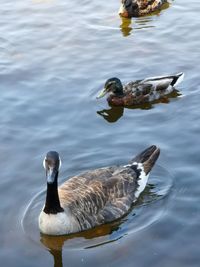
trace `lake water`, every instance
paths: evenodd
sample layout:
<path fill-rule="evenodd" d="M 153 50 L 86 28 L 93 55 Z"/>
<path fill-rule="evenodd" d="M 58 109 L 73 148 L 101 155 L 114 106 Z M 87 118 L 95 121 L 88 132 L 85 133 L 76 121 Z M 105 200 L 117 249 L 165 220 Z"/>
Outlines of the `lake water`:
<path fill-rule="evenodd" d="M 195 267 L 200 265 L 200 207 L 199 142 L 200 120 L 200 66 L 199 62 L 200 46 L 200 31 L 199 0 L 176 0 L 160 12 L 147 17 L 129 20 L 123 20 L 117 15 L 120 0 L 100 1 L 17 0 L 19 1 L 2 0 L 0 14 L 0 104 L 1 108 L 0 125 L 0 167 L 1 171 L 0 188 L 0 261 L 2 266 L 10 267 L 53 266 L 83 266 L 144 267 L 148 266 L 177 267 Z M 42 165 L 43 157 L 48 150 L 57 150 L 60 154 L 63 162 L 60 177 L 60 183 L 68 177 L 86 170 L 114 164 L 124 164 L 137 153 L 151 144 L 157 144 L 161 149 L 161 155 L 150 176 L 148 186 L 128 215 L 120 221 L 81 234 L 57 238 L 40 235 L 37 225 L 37 217 L 43 204 L 45 193 L 45 173 Z M 107 78 L 117 76 L 124 82 L 151 76 L 176 73 L 181 71 L 185 72 L 185 80 L 178 87 L 179 93 L 169 99 L 168 103 L 159 103 L 134 109 L 110 108 L 107 104 L 106 99 L 96 100 L 96 96 Z"/>

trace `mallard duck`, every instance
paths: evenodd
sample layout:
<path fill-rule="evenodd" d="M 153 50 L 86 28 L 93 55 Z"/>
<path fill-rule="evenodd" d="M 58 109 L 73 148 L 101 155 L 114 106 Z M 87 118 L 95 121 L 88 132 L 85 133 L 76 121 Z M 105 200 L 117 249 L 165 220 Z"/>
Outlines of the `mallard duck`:
<path fill-rule="evenodd" d="M 133 17 L 137 17 L 146 15 L 160 8 L 163 4 L 167 2 L 167 0 L 121 0 L 121 5 L 119 10 L 119 14 L 124 17 L 128 18 Z"/>
<path fill-rule="evenodd" d="M 97 99 L 109 94 L 108 101 L 110 105 L 117 106 L 130 106 L 142 104 L 154 101 L 159 99 L 169 94 L 174 91 L 176 85 L 177 85 L 183 80 L 184 74 L 182 73 L 175 74 L 177 75 L 163 76 L 147 78 L 142 80 L 132 81 L 123 86 L 119 78 L 111 78 L 106 81 L 104 88 L 97 97 Z"/>
<path fill-rule="evenodd" d="M 44 206 L 39 216 L 39 228 L 41 233 L 51 235 L 61 235 L 79 232 L 116 220 L 126 214 L 144 189 L 147 183 L 149 173 L 154 165 L 159 155 L 160 151 L 156 146 L 151 146 L 138 155 L 126 165 L 122 166 L 116 166 L 106 167 L 88 171 L 80 175 L 75 176 L 69 179 L 58 188 L 58 176 L 61 163 L 59 155 L 56 151 L 52 151 L 48 152 L 43 162 L 44 167 L 46 171 L 47 184 L 46 201 Z"/>

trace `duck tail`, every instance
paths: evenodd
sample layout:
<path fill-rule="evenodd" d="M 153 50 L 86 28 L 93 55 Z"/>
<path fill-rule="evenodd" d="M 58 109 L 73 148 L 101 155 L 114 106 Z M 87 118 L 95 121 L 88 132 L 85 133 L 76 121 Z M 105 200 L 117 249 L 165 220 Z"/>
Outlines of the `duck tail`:
<path fill-rule="evenodd" d="M 137 164 L 135 163 L 141 163 L 143 167 L 145 174 L 147 175 L 151 170 L 158 158 L 160 153 L 160 149 L 154 145 L 151 146 L 143 151 L 139 154 L 133 159 L 131 160 L 130 164 L 135 165 Z"/>
<path fill-rule="evenodd" d="M 172 86 L 174 87 L 182 82 L 184 78 L 184 73 L 182 72 L 180 73 L 179 73 L 173 76 L 175 77 L 173 79 L 171 85 Z"/>

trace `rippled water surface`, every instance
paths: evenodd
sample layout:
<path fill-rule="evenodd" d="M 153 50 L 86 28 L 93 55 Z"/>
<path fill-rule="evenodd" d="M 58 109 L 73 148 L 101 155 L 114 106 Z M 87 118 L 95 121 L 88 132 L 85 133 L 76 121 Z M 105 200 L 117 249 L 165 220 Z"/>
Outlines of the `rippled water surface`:
<path fill-rule="evenodd" d="M 200 51 L 200 32 L 199 1 L 176 0 L 165 6 L 162 11 L 147 17 L 129 20 L 123 20 L 117 15 L 120 0 L 98 1 L 19 0 L 19 1 L 2 0 L 0 14 L 0 104 L 1 108 L 0 123 L 0 167 L 1 171 L 0 188 L 0 261 L 2 266 L 28 267 L 35 266 L 115 266 L 131 266 L 144 267 L 148 266 L 177 267 L 199 266 L 200 262 L 200 185 L 199 169 L 200 155 L 199 151 L 200 109 L 199 103 L 200 75 L 199 57 Z M 124 164 L 138 152 L 151 144 L 156 144 L 162 149 L 158 163 L 150 176 L 148 185 L 128 216 L 117 222 L 83 233 L 66 237 L 54 238 L 40 235 L 37 226 L 37 217 L 44 201 L 45 175 L 42 165 L 43 157 L 48 150 L 58 150 L 62 158 L 61 182 L 70 176 L 86 170 L 113 164 Z M 106 79 L 117 75 L 123 82 L 150 76 L 175 73 L 181 71 L 185 72 L 185 81 L 177 87 L 179 92 L 171 96 L 168 102 L 138 107 L 134 109 L 110 108 L 105 99 L 96 101 L 96 94 L 102 87 Z"/>

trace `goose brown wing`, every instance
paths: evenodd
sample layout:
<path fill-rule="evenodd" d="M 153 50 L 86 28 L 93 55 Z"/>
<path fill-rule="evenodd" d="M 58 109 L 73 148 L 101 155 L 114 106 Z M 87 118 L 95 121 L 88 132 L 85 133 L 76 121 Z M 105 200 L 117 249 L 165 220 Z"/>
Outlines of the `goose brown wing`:
<path fill-rule="evenodd" d="M 128 167 L 124 168 L 116 167 L 108 167 L 110 168 L 105 168 L 87 172 L 79 176 L 72 177 L 59 188 L 59 195 L 62 207 L 65 208 L 65 207 L 69 208 L 72 213 L 76 218 L 79 223 L 81 230 L 85 230 L 101 224 L 115 220 L 127 213 L 130 208 L 132 203 L 134 200 L 134 193 L 137 187 L 137 175 L 135 171 Z"/>
<path fill-rule="evenodd" d="M 113 177 L 105 182 L 109 197 L 104 209 L 100 210 L 98 216 L 97 221 L 98 219 L 99 224 L 113 221 L 121 217 L 128 212 L 131 207 L 132 204 L 135 199 L 135 193 L 137 189 L 138 184 L 137 182 L 138 178 L 138 174 L 131 168 L 128 167 L 121 170 L 117 171 L 113 174 Z"/>

